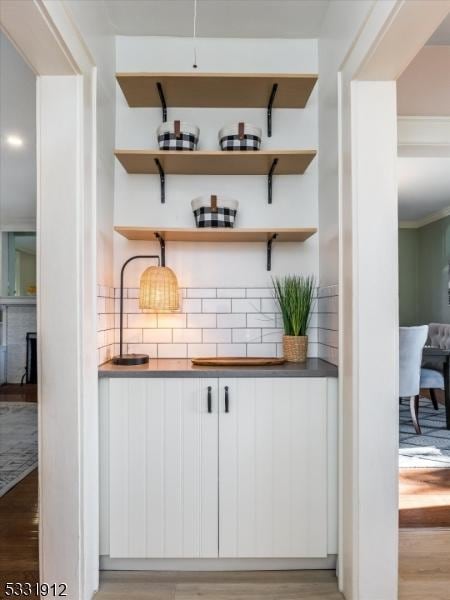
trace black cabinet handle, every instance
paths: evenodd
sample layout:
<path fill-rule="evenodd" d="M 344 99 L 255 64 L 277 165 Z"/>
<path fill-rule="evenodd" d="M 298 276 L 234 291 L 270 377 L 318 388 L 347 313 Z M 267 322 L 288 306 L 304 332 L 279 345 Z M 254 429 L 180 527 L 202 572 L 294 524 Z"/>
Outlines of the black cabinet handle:
<path fill-rule="evenodd" d="M 228 386 L 225 386 L 225 413 L 229 413 L 229 390 Z"/>
<path fill-rule="evenodd" d="M 212 411 L 212 390 L 211 386 L 208 386 L 207 391 L 207 403 L 208 413 L 211 413 Z"/>

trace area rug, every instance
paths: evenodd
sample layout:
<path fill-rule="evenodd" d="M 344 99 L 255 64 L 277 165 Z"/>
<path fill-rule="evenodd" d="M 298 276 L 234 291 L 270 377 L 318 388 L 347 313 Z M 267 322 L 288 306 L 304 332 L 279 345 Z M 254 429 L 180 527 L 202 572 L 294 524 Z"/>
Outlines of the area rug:
<path fill-rule="evenodd" d="M 400 435 L 399 466 L 403 468 L 428 468 L 439 467 L 450 468 L 450 430 L 446 430 L 445 407 L 439 403 L 439 410 L 435 411 L 429 398 L 420 398 L 419 419 L 422 435 L 417 435 L 412 424 L 409 405 L 405 400 L 400 407 Z"/>
<path fill-rule="evenodd" d="M 37 404 L 28 402 L 0 402 L 0 498 L 33 470 L 37 467 L 38 457 L 37 434 Z"/>

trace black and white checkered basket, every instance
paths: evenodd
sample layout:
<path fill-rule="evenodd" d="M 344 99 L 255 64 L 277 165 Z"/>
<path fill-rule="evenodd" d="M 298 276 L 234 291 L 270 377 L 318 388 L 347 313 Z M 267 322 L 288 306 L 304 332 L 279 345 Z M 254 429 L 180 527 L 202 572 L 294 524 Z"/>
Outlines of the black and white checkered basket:
<path fill-rule="evenodd" d="M 260 151 L 262 130 L 260 128 L 244 122 L 240 122 L 230 126 L 222 128 L 219 132 L 219 143 L 222 151 Z"/>
<path fill-rule="evenodd" d="M 188 151 L 192 151 L 196 150 L 199 138 L 200 131 L 198 127 L 192 124 L 176 120 L 169 122 L 165 122 L 160 125 L 157 132 L 159 147 L 162 150 Z"/>
<path fill-rule="evenodd" d="M 204 196 L 193 199 L 191 203 L 195 218 L 197 228 L 233 228 L 238 207 L 238 201 L 229 198 L 219 197 L 215 195 L 211 195 L 210 197 Z"/>

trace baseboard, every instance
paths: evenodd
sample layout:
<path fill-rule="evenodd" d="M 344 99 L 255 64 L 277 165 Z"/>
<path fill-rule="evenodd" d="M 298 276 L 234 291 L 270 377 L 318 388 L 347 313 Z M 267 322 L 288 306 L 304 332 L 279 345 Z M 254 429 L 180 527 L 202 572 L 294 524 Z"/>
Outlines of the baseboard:
<path fill-rule="evenodd" d="M 100 570 L 155 571 L 243 571 L 266 570 L 336 570 L 336 555 L 330 555 L 325 558 L 260 558 L 200 559 L 123 559 L 100 556 Z"/>

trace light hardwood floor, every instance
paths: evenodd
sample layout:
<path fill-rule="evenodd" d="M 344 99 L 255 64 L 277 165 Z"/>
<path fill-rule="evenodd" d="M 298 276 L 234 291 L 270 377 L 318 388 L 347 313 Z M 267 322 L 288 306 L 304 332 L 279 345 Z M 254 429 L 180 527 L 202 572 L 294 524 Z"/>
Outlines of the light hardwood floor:
<path fill-rule="evenodd" d="M 439 468 L 427 469 L 400 469 L 399 482 L 399 519 L 401 528 L 440 528 L 445 527 L 450 529 L 450 469 Z"/>
<path fill-rule="evenodd" d="M 215 600 L 343 600 L 343 596 L 338 591 L 334 571 L 263 571 L 259 572 L 170 573 L 164 572 L 147 573 L 139 572 L 103 572 L 102 577 L 101 591 L 95 596 L 95 600 L 117 600 L 121 599 L 134 600 L 192 600 L 196 599 Z"/>
<path fill-rule="evenodd" d="M 450 600 L 450 529 L 401 529 L 400 534 L 399 596 L 399 600 Z"/>
<path fill-rule="evenodd" d="M 206 573 L 128 572 L 104 572 L 102 576 L 101 591 L 95 596 L 95 600 L 117 600 L 125 598 L 129 600 L 192 600 L 196 599 L 219 600 L 343 600 L 343 596 L 337 591 L 336 579 L 332 571 L 292 571 L 287 572 Z M 450 529 L 421 529 L 401 529 L 400 535 L 399 600 L 450 600 Z"/>

